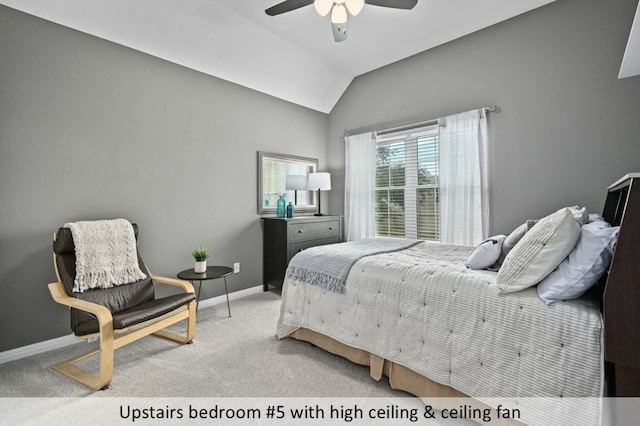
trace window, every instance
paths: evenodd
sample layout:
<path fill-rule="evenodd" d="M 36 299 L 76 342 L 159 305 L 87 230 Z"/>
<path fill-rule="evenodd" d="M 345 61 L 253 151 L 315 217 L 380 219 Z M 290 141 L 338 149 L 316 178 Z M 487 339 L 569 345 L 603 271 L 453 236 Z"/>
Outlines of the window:
<path fill-rule="evenodd" d="M 377 236 L 404 237 L 435 241 L 446 244 L 475 246 L 487 237 L 489 228 L 488 147 L 486 112 L 489 108 L 482 108 L 440 118 L 421 128 L 407 127 L 349 136 L 346 143 L 345 192 L 345 218 L 348 240 Z"/>
<path fill-rule="evenodd" d="M 376 236 L 404 237 L 435 241 L 440 241 L 439 174 L 439 134 L 437 125 L 431 126 L 377 137 L 377 149 L 375 213 Z"/>

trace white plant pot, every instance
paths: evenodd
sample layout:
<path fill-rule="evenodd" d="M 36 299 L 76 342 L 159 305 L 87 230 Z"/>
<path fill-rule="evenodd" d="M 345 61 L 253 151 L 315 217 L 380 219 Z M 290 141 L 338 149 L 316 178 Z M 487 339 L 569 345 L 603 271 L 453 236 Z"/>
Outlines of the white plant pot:
<path fill-rule="evenodd" d="M 196 261 L 194 264 L 194 269 L 195 273 L 202 273 L 206 272 L 207 267 L 207 263 L 206 260 L 204 261 Z"/>

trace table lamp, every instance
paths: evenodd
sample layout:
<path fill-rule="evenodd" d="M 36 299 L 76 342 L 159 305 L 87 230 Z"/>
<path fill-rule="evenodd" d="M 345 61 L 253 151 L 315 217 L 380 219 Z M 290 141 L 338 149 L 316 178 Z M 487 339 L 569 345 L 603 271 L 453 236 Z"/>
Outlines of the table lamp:
<path fill-rule="evenodd" d="M 285 179 L 285 184 L 286 190 L 294 190 L 294 205 L 297 205 L 297 190 L 307 190 L 307 176 L 303 175 L 287 175 Z"/>
<path fill-rule="evenodd" d="M 331 190 L 331 185 L 330 174 L 327 172 L 318 172 L 314 173 L 309 173 L 308 178 L 308 190 L 318 190 L 318 196 L 317 198 L 318 202 L 318 213 L 313 214 L 316 216 L 324 216 L 321 212 L 321 190 Z"/>

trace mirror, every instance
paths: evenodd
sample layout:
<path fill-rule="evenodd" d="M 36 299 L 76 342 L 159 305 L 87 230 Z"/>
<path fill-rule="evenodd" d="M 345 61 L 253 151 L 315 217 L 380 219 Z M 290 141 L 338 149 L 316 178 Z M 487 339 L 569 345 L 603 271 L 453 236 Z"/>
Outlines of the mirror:
<path fill-rule="evenodd" d="M 277 154 L 259 151 L 258 156 L 258 194 L 257 198 L 259 214 L 275 214 L 278 197 L 284 194 L 286 203 L 292 202 L 295 206 L 294 210 L 296 214 L 317 212 L 316 196 L 315 192 L 306 189 L 306 182 L 308 174 L 317 171 L 318 159 L 281 154 Z"/>

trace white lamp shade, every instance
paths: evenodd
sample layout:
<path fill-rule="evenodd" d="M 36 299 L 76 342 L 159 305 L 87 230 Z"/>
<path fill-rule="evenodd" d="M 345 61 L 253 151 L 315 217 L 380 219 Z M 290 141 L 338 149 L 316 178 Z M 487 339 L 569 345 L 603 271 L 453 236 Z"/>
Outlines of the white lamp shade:
<path fill-rule="evenodd" d="M 365 0 L 346 0 L 345 4 L 350 13 L 354 16 L 358 15 L 361 11 L 363 8 L 365 4 Z"/>
<path fill-rule="evenodd" d="M 324 17 L 325 16 L 329 13 L 333 5 L 333 0 L 315 0 L 314 2 L 314 6 L 318 14 Z"/>
<path fill-rule="evenodd" d="M 307 190 L 307 176 L 303 175 L 287 175 L 285 181 L 286 190 Z"/>
<path fill-rule="evenodd" d="M 308 176 L 308 190 L 330 190 L 331 186 L 330 173 L 326 172 L 317 172 L 315 173 L 310 173 Z"/>
<path fill-rule="evenodd" d="M 342 23 L 346 23 L 347 21 L 347 12 L 345 6 L 341 4 L 335 4 L 332 10 L 331 18 L 331 22 L 337 24 Z"/>

